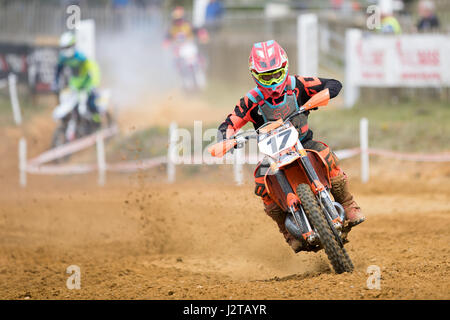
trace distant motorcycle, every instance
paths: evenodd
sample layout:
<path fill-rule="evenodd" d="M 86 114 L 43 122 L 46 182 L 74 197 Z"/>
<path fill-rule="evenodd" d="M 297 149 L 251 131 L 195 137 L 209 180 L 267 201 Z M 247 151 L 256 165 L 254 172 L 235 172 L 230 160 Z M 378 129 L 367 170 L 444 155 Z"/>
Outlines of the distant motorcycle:
<path fill-rule="evenodd" d="M 99 109 L 99 113 L 101 118 L 100 122 L 94 121 L 91 113 L 88 108 L 87 103 L 88 96 L 86 92 L 79 92 L 67 88 L 59 92 L 59 105 L 53 110 L 53 119 L 60 124 L 54 132 L 51 144 L 51 147 L 54 148 L 77 139 L 88 135 L 104 127 L 110 127 L 113 123 L 113 119 L 108 109 L 109 95 L 109 91 L 105 90 L 99 92 L 99 96 L 97 99 L 97 105 Z"/>
<path fill-rule="evenodd" d="M 183 83 L 183 87 L 187 92 L 194 91 L 203 90 L 206 84 L 205 70 L 204 65 L 204 60 L 200 53 L 197 45 L 194 41 L 190 41 L 186 40 L 176 45 L 174 50 L 176 59 L 176 64 Z"/>

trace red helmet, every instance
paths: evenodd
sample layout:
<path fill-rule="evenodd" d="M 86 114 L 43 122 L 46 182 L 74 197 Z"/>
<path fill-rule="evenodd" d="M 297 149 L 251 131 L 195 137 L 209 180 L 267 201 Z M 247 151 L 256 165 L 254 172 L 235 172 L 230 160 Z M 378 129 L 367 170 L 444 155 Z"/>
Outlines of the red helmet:
<path fill-rule="evenodd" d="M 265 96 L 270 96 L 276 98 L 282 95 L 288 80 L 288 58 L 286 53 L 282 47 L 274 40 L 270 40 L 265 42 L 255 43 L 252 48 L 249 59 L 249 69 L 258 87 Z"/>

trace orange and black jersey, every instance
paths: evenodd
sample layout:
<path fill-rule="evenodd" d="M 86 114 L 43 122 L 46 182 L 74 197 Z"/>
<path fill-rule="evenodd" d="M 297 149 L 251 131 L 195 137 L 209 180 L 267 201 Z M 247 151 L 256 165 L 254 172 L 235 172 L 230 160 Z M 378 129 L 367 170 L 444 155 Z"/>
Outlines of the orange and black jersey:
<path fill-rule="evenodd" d="M 258 104 L 249 99 L 248 94 L 239 100 L 239 102 L 235 107 L 233 113 L 229 114 L 224 122 L 219 127 L 218 139 L 222 139 L 227 138 L 234 134 L 248 122 L 251 121 L 256 129 L 265 123 L 264 119 L 259 111 Z M 296 75 L 295 78 L 295 88 L 293 91 L 296 97 L 298 105 L 301 106 L 307 102 L 313 95 L 320 91 L 329 88 L 330 99 L 338 95 L 342 87 L 341 83 L 337 80 L 313 77 L 304 77 Z M 274 106 L 284 103 L 286 92 L 284 94 L 275 100 L 269 97 L 266 97 L 266 101 Z M 312 132 L 306 124 L 301 130 L 307 133 L 308 138 L 312 138 Z M 309 116 L 309 112 L 305 112 L 305 116 Z"/>

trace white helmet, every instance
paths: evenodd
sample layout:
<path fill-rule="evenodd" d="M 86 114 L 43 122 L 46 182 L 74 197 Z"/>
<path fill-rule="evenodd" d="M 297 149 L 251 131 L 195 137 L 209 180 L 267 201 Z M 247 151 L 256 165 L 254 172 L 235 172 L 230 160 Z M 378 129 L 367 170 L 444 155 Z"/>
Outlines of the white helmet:
<path fill-rule="evenodd" d="M 65 57 L 68 58 L 72 57 L 75 53 L 76 37 L 74 33 L 69 31 L 64 33 L 63 33 L 60 38 L 59 45 L 61 54 Z"/>

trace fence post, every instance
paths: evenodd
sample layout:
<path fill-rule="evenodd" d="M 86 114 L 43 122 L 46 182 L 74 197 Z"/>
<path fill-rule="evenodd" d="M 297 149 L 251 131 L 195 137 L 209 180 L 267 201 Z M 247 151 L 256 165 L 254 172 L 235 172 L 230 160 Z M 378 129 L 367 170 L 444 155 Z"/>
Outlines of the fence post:
<path fill-rule="evenodd" d="M 245 159 L 244 157 L 245 149 L 246 148 L 242 147 L 240 148 L 234 149 L 234 159 L 233 164 L 234 176 L 236 184 L 239 186 L 243 184 L 243 164 Z"/>
<path fill-rule="evenodd" d="M 208 5 L 209 1 L 207 0 L 194 0 L 193 3 L 193 8 L 192 19 L 194 27 L 198 28 L 203 27 L 205 23 L 206 13 L 206 8 Z"/>
<path fill-rule="evenodd" d="M 316 14 L 309 13 L 299 15 L 297 19 L 297 42 L 298 54 L 297 61 L 298 65 L 297 69 L 299 74 L 303 74 L 311 76 L 317 76 L 318 72 L 319 39 L 318 34 L 318 19 Z"/>
<path fill-rule="evenodd" d="M 20 125 L 22 123 L 22 119 L 20 107 L 17 92 L 17 78 L 15 74 L 11 73 L 8 76 L 9 92 L 13 115 L 16 125 Z"/>
<path fill-rule="evenodd" d="M 176 169 L 175 166 L 175 160 L 177 153 L 176 142 L 177 144 L 177 125 L 174 121 L 170 124 L 169 131 L 169 143 L 167 161 L 167 168 L 168 182 L 171 183 L 175 182 Z"/>
<path fill-rule="evenodd" d="M 27 146 L 25 138 L 22 137 L 19 141 L 19 180 L 20 186 L 25 187 L 27 183 L 26 168 L 27 170 Z"/>
<path fill-rule="evenodd" d="M 349 108 L 353 107 L 359 98 L 360 90 L 357 83 L 355 78 L 358 71 L 355 66 L 358 58 L 355 53 L 357 44 L 361 38 L 362 34 L 361 30 L 357 29 L 347 29 L 345 37 L 345 84 L 344 95 L 345 107 Z"/>
<path fill-rule="evenodd" d="M 105 176 L 106 168 L 105 153 L 103 136 L 100 132 L 100 134 L 97 134 L 96 139 L 97 155 L 98 175 L 98 185 L 102 187 L 105 183 Z"/>
<path fill-rule="evenodd" d="M 366 118 L 361 118 L 360 123 L 360 138 L 361 160 L 361 180 L 363 183 L 367 183 L 369 179 L 369 164 L 368 141 L 368 119 Z"/>

